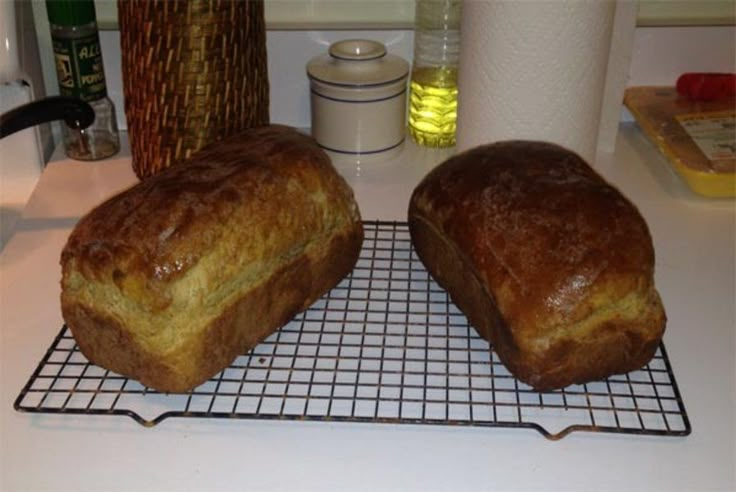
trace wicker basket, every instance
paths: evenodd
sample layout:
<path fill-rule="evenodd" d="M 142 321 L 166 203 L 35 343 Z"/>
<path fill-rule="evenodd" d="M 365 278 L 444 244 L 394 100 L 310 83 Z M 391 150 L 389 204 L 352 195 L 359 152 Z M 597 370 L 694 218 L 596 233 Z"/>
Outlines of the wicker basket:
<path fill-rule="evenodd" d="M 121 40 L 125 108 L 135 174 L 142 179 L 185 159 L 205 145 L 249 128 L 268 124 L 269 90 L 267 73 L 264 10 L 262 0 L 235 1 L 223 0 L 119 0 L 118 5 Z"/>

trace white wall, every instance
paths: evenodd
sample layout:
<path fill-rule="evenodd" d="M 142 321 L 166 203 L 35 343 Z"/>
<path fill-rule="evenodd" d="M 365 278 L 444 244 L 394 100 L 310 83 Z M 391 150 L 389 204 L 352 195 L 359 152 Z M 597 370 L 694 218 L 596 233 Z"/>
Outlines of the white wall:
<path fill-rule="evenodd" d="M 395 30 L 373 31 L 366 30 L 348 31 L 328 30 L 322 31 L 270 30 L 267 35 L 268 64 L 271 89 L 271 121 L 301 127 L 309 126 L 309 96 L 305 65 L 312 57 L 325 52 L 330 43 L 340 39 L 359 37 L 379 40 L 385 43 L 389 51 L 411 61 L 413 46 L 413 32 L 409 30 Z M 736 55 L 735 50 L 736 26 L 714 26 L 710 27 L 640 27 L 636 29 L 631 67 L 628 85 L 673 85 L 678 75 L 686 71 L 707 71 L 736 72 Z M 101 31 L 101 40 L 109 93 L 117 108 L 120 127 L 126 128 L 122 98 L 119 37 L 118 31 Z M 41 58 L 48 93 L 57 93 L 55 76 L 47 33 L 39 32 Z"/>

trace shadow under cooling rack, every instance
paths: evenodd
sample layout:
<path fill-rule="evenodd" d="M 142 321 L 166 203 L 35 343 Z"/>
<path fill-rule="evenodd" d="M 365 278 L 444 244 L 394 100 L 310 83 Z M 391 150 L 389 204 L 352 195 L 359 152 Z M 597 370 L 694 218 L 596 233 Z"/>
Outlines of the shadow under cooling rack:
<path fill-rule="evenodd" d="M 481 339 L 441 288 L 434 283 L 412 249 L 405 223 L 366 222 L 363 250 L 354 272 L 314 305 L 207 382 L 186 394 L 164 394 L 148 389 L 137 382 L 90 364 L 79 350 L 66 326 L 62 329 L 15 402 L 16 410 L 30 412 L 107 415 L 126 415 L 149 427 L 169 417 L 193 417 L 313 420 L 409 424 L 460 425 L 531 428 L 554 440 L 578 430 L 635 434 L 681 436 L 692 430 L 663 344 L 645 368 L 599 382 L 571 386 L 555 392 L 538 393 L 509 374 L 487 342 Z"/>

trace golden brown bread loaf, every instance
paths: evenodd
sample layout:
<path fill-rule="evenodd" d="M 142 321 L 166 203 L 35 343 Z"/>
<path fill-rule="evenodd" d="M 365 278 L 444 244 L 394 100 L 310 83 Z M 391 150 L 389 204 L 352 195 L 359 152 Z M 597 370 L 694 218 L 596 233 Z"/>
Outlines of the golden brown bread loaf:
<path fill-rule="evenodd" d="M 172 167 L 101 204 L 78 223 L 62 253 L 62 313 L 82 352 L 95 364 L 137 379 L 158 391 L 184 392 L 210 378 L 304 309 L 349 273 L 357 259 L 364 236 L 358 209 L 351 190 L 312 139 L 286 127 L 272 126 L 250 131 L 204 149 L 185 164 Z"/>
<path fill-rule="evenodd" d="M 574 153 L 552 144 L 513 140 L 476 148 L 451 158 L 430 172 L 414 191 L 409 207 L 409 225 L 416 252 L 438 283 L 444 287 L 482 337 L 490 341 L 504 364 L 516 377 L 539 390 L 551 390 L 641 368 L 651 359 L 665 330 L 665 313 L 653 283 L 654 253 L 648 227 L 635 207 Z"/>

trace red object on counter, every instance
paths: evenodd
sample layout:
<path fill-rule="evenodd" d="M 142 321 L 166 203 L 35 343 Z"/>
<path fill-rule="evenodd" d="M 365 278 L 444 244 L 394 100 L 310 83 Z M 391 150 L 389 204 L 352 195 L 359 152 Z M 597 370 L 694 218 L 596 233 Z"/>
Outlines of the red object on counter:
<path fill-rule="evenodd" d="M 736 74 L 726 73 L 684 73 L 678 79 L 676 85 L 677 92 L 692 101 L 709 101 L 736 96 Z"/>

